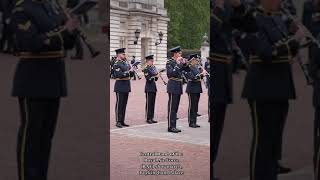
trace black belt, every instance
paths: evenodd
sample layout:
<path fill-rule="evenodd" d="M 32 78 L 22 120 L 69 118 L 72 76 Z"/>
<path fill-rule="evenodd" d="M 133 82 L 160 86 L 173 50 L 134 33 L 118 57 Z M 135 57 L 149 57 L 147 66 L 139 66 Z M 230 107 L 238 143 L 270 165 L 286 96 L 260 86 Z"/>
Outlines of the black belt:
<path fill-rule="evenodd" d="M 231 64 L 232 62 L 232 57 L 233 57 L 232 55 L 228 55 L 216 53 L 211 53 L 209 59 L 213 61 L 227 64 Z"/>
<path fill-rule="evenodd" d="M 169 78 L 169 80 L 177 81 L 182 82 L 184 80 L 177 78 Z"/>
<path fill-rule="evenodd" d="M 288 57 L 290 56 L 282 56 L 278 57 L 275 59 L 267 63 L 276 64 L 289 63 L 293 62 L 290 60 L 292 59 Z M 262 63 L 265 61 L 261 60 L 258 56 L 251 56 L 249 60 L 250 65 L 251 64 L 258 63 Z"/>
<path fill-rule="evenodd" d="M 130 80 L 130 77 L 125 77 L 127 78 L 117 78 L 114 80 Z"/>
<path fill-rule="evenodd" d="M 47 59 L 64 58 L 65 56 L 64 51 L 49 51 L 47 52 L 41 52 L 37 53 L 31 52 L 20 52 L 16 55 L 21 59 Z"/>

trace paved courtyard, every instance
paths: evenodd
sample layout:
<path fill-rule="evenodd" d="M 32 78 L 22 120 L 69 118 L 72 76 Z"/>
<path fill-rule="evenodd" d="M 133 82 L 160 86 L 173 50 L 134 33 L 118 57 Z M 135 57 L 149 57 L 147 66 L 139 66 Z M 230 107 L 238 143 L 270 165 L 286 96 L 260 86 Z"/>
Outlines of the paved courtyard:
<path fill-rule="evenodd" d="M 208 109 L 207 105 L 208 101 L 207 91 L 203 85 L 204 92 L 201 97 L 199 108 L 199 112 L 202 116 L 198 118 L 198 124 L 202 127 L 195 129 L 188 127 L 187 113 L 188 111 L 188 97 L 186 93 L 182 94 L 178 115 L 177 127 L 183 131 L 181 133 L 175 134 L 167 132 L 167 110 L 168 96 L 166 92 L 166 88 L 161 81 L 157 81 L 158 91 L 156 102 L 155 118 L 159 123 L 150 125 L 145 122 L 145 98 L 144 89 L 145 79 L 135 81 L 132 81 L 132 93 L 130 93 L 126 116 L 126 121 L 131 127 L 119 129 L 115 127 L 114 109 L 115 99 L 113 91 L 114 80 L 110 80 L 110 89 L 111 93 L 110 102 L 111 119 L 110 117 L 111 135 L 111 179 L 114 180 L 165 180 L 169 179 L 176 180 L 208 180 L 210 175 L 209 163 L 210 139 L 210 130 L 207 113 Z M 145 162 L 140 157 L 140 152 L 178 152 L 183 153 L 183 156 L 177 158 L 182 168 L 183 175 L 149 175 L 147 176 L 139 174 L 141 167 Z M 148 163 L 156 165 L 165 165 L 168 163 Z"/>

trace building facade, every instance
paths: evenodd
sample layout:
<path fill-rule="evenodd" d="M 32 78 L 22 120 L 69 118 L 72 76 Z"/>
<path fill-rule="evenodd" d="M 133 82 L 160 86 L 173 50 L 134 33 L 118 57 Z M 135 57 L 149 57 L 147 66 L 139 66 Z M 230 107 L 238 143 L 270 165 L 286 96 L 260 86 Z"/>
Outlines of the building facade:
<path fill-rule="evenodd" d="M 131 59 L 133 55 L 144 64 L 144 57 L 149 54 L 155 54 L 155 64 L 159 67 L 164 67 L 167 59 L 167 28 L 169 19 L 167 15 L 167 11 L 164 7 L 164 0 L 111 0 L 110 5 L 110 56 L 115 56 L 115 49 L 122 48 L 127 48 L 126 53 L 129 59 Z"/>

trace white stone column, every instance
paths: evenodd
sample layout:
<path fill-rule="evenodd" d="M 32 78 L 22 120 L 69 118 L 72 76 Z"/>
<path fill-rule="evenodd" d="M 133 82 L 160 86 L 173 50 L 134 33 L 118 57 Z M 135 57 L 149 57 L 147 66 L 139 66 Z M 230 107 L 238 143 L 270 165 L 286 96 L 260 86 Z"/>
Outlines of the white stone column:
<path fill-rule="evenodd" d="M 138 42 L 137 44 L 134 44 L 135 39 L 136 40 L 135 36 L 135 32 L 137 29 L 141 30 L 141 22 L 140 22 L 137 20 L 141 17 L 137 16 L 129 16 L 128 19 L 128 27 L 127 38 L 128 48 L 127 53 L 130 57 L 135 56 L 136 56 L 137 59 L 141 59 L 141 37 L 139 37 Z"/>
<path fill-rule="evenodd" d="M 119 11 L 115 10 L 111 10 L 110 15 L 110 56 L 114 56 L 115 55 L 115 51 L 114 50 L 119 48 L 120 46 L 120 35 L 121 33 L 119 32 L 120 26 L 120 15 Z"/>

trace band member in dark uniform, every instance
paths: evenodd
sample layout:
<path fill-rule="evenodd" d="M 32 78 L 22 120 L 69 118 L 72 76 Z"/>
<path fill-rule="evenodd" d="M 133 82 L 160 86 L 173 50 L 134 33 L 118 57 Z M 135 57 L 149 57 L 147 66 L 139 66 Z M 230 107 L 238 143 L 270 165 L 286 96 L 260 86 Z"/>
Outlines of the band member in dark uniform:
<path fill-rule="evenodd" d="M 309 69 L 310 75 L 313 80 L 313 105 L 315 110 L 314 121 L 314 153 L 313 157 L 314 169 L 314 180 L 320 180 L 320 123 L 320 68 L 320 49 L 319 44 L 311 43 L 309 51 L 310 60 Z M 303 24 L 307 27 L 314 37 L 318 37 L 320 32 L 320 0 L 315 0 L 313 1 L 309 1 L 305 2 L 304 6 L 303 17 Z"/>
<path fill-rule="evenodd" d="M 249 35 L 251 38 L 247 38 L 250 51 L 250 60 L 249 58 L 250 67 L 246 77 L 242 96 L 247 99 L 250 107 L 253 125 L 253 136 L 250 160 L 250 180 L 276 180 L 279 172 L 279 153 L 281 153 L 282 137 L 286 116 L 289 106 L 289 99 L 295 99 L 296 96 L 291 67 L 292 58 L 297 55 L 299 47 L 299 42 L 302 36 L 300 29 L 296 32 L 290 32 L 290 24 L 283 19 L 284 14 L 281 10 L 281 0 L 270 1 L 266 0 L 261 0 L 259 6 L 254 13 L 254 17 L 257 31 Z M 289 36 L 294 33 L 296 36 Z"/>
<path fill-rule="evenodd" d="M 167 91 L 169 97 L 168 106 L 168 132 L 177 133 L 181 132 L 181 130 L 176 128 L 176 124 L 178 108 L 179 108 L 180 98 L 183 93 L 183 74 L 186 73 L 187 68 L 187 64 L 184 58 L 181 57 L 182 51 L 181 53 L 181 48 L 180 46 L 173 48 L 169 50 L 173 54 L 172 58 L 169 59 L 166 64 L 166 69 L 168 78 Z"/>
<path fill-rule="evenodd" d="M 20 180 L 42 180 L 47 179 L 47 174 L 51 147 L 51 143 L 53 138 L 58 116 L 60 102 L 60 98 L 67 96 L 67 92 L 65 72 L 64 51 L 73 47 L 76 34 L 75 31 L 79 26 L 79 22 L 75 19 L 66 19 L 61 9 L 54 5 L 48 0 L 21 0 L 16 2 L 12 15 L 10 26 L 14 34 L 14 41 L 17 53 L 20 59 L 17 65 L 13 83 L 13 96 L 18 98 L 20 106 L 21 122 L 18 134 L 17 154 L 18 166 L 18 175 Z"/>
<path fill-rule="evenodd" d="M 146 81 L 145 89 L 146 97 L 146 122 L 150 124 L 156 123 L 158 122 L 154 120 L 154 113 L 156 96 L 157 90 L 156 81 L 158 80 L 158 76 L 159 74 L 156 68 L 153 63 L 154 63 L 154 55 L 150 55 L 146 57 L 145 57 L 147 65 L 146 66 L 143 71 Z"/>
<path fill-rule="evenodd" d="M 189 65 L 190 71 L 185 75 L 188 80 L 186 91 L 188 95 L 189 99 L 189 103 L 188 116 L 189 127 L 195 128 L 199 128 L 200 127 L 197 123 L 197 117 L 200 95 L 202 92 L 202 85 L 201 83 L 206 73 L 206 71 L 201 72 L 201 70 L 198 66 L 199 62 L 198 56 L 197 54 L 193 54 L 189 56 Z"/>
<path fill-rule="evenodd" d="M 210 68 L 212 76 L 210 79 L 211 88 L 210 86 L 210 107 L 211 109 L 210 114 L 211 154 L 211 178 L 216 179 L 213 174 L 214 174 L 214 164 L 217 158 L 220 141 L 224 125 L 226 111 L 228 104 L 231 104 L 233 99 L 232 90 L 232 81 L 233 65 L 234 61 L 232 45 L 233 37 L 232 31 L 236 28 L 245 28 L 250 27 L 251 24 L 246 21 L 246 7 L 237 0 L 223 1 L 225 0 L 216 0 L 212 2 L 211 17 L 211 27 L 210 42 L 212 42 L 210 45 Z"/>
<path fill-rule="evenodd" d="M 121 48 L 116 50 L 117 59 L 113 66 L 113 69 L 114 77 L 116 80 L 114 88 L 114 92 L 116 93 L 116 105 L 115 109 L 116 117 L 116 126 L 119 128 L 126 127 L 130 126 L 125 123 L 125 117 L 126 109 L 129 93 L 130 91 L 131 93 L 131 85 L 130 80 L 132 76 L 133 78 L 134 72 L 134 68 L 129 65 L 126 58 L 125 49 L 127 48 Z"/>
<path fill-rule="evenodd" d="M 117 58 L 114 56 L 111 58 L 110 65 L 110 79 L 114 79 L 114 78 L 113 75 L 114 77 L 114 72 L 113 68 L 114 64 L 115 63 Z"/>
<path fill-rule="evenodd" d="M 131 64 L 134 64 L 136 61 L 136 57 L 134 56 L 132 56 Z M 136 80 L 137 79 L 136 74 L 133 76 L 133 80 Z"/>

